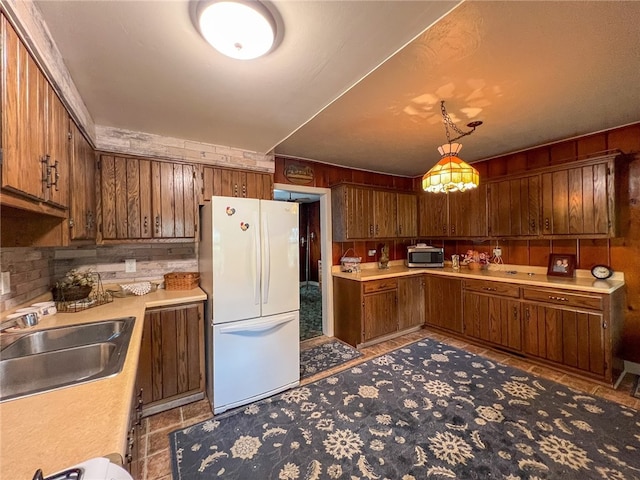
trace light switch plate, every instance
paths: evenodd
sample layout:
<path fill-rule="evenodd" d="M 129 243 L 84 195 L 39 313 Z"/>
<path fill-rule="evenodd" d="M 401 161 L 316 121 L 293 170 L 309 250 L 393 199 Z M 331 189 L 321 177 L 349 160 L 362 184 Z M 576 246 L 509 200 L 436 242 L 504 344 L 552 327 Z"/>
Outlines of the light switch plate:
<path fill-rule="evenodd" d="M 1 272 L 0 279 L 0 295 L 3 295 L 9 293 L 11 289 L 10 282 L 10 272 L 6 271 L 8 272 Z"/>
<path fill-rule="evenodd" d="M 371 256 L 375 256 L 376 252 L 376 250 L 374 249 L 370 250 L 368 250 L 368 256 L 373 257 Z"/>
<path fill-rule="evenodd" d="M 136 271 L 136 260 L 134 259 L 126 259 L 125 262 L 125 272 L 128 273 L 135 273 Z"/>

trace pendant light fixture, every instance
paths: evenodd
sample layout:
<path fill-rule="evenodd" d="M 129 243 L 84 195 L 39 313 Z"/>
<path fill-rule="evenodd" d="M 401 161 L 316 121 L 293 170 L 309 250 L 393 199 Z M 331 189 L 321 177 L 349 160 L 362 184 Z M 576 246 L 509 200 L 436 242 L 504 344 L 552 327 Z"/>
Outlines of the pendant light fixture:
<path fill-rule="evenodd" d="M 199 5 L 197 19 L 199 29 L 204 38 L 217 50 L 221 53 L 232 58 L 244 60 L 257 58 L 269 52 L 273 45 L 276 37 L 275 21 L 266 7 L 256 0 L 216 0 L 203 2 Z"/>
<path fill-rule="evenodd" d="M 448 142 L 438 148 L 441 158 L 439 162 L 435 165 L 423 176 L 422 183 L 423 190 L 435 193 L 446 193 L 466 190 L 476 188 L 479 183 L 479 174 L 477 170 L 459 157 L 458 154 L 462 147 L 460 143 L 451 143 L 464 136 L 471 134 L 482 122 L 477 120 L 466 125 L 472 129 L 466 132 L 459 129 L 453 122 L 447 113 L 445 108 L 444 101 L 441 101 L 441 110 L 444 121 L 446 134 Z M 460 135 L 452 139 L 450 138 L 449 127 Z"/>

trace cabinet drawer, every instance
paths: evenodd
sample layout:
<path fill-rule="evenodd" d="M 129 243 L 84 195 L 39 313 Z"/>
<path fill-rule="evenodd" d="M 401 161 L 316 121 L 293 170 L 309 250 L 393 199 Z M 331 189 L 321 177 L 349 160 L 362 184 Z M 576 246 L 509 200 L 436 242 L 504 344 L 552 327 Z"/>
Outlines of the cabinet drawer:
<path fill-rule="evenodd" d="M 365 294 L 378 292 L 388 290 L 397 289 L 398 285 L 398 280 L 395 278 L 389 278 L 391 279 L 375 280 L 363 282 L 363 293 Z"/>
<path fill-rule="evenodd" d="M 492 294 L 512 297 L 515 298 L 519 298 L 520 294 L 520 286 L 503 282 L 499 282 L 479 280 L 464 279 L 464 289 L 466 290 Z"/>
<path fill-rule="evenodd" d="M 527 300 L 531 300 L 560 305 L 564 305 L 599 310 L 603 310 L 603 297 L 595 294 L 577 293 L 570 293 L 560 290 L 551 290 L 531 288 L 523 288 L 523 298 Z"/>

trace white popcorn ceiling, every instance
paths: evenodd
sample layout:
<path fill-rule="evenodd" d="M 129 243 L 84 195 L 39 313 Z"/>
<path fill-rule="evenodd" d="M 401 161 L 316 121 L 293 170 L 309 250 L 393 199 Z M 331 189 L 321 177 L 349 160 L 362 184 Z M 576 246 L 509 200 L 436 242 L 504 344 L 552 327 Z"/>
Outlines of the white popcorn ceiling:
<path fill-rule="evenodd" d="M 346 1 L 273 1 L 270 7 L 276 9 L 285 30 L 278 48 L 261 59 L 242 62 L 224 57 L 207 45 L 192 24 L 188 1 L 75 1 L 45 0 L 36 2 L 95 125 L 259 152 L 281 154 L 370 170 L 413 176 L 422 174 L 438 160 L 437 147 L 446 141 L 439 103 L 444 99 L 450 116 L 462 130 L 472 120 L 484 121 L 474 134 L 462 139 L 464 159 L 471 162 L 542 144 L 640 121 L 640 27 L 640 2 L 522 2 Z"/>

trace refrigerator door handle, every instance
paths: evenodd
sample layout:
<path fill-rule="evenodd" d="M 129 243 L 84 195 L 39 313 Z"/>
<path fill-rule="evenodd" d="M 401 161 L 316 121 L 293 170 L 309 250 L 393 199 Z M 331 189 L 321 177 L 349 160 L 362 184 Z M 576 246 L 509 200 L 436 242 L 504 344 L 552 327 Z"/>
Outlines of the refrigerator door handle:
<path fill-rule="evenodd" d="M 260 239 L 254 228 L 253 233 L 253 237 L 255 252 L 255 261 L 254 284 L 254 305 L 258 305 L 260 302 L 260 280 L 261 258 Z M 258 225 L 258 220 L 257 215 L 254 215 L 254 225 Z"/>
<path fill-rule="evenodd" d="M 263 304 L 267 304 L 269 299 L 270 275 L 270 250 L 269 231 L 268 218 L 266 213 L 263 218 L 263 239 L 264 253 L 263 251 L 265 267 L 263 274 Z"/>
<path fill-rule="evenodd" d="M 277 319 L 260 322 L 255 323 L 249 326 L 231 326 L 221 327 L 219 330 L 221 334 L 228 334 L 252 332 L 261 332 L 270 330 L 295 319 L 295 316 L 288 315 Z"/>

